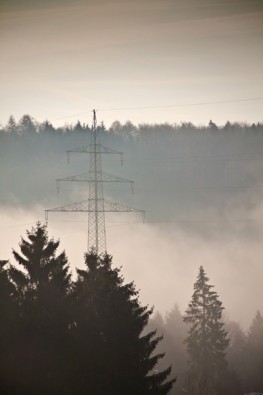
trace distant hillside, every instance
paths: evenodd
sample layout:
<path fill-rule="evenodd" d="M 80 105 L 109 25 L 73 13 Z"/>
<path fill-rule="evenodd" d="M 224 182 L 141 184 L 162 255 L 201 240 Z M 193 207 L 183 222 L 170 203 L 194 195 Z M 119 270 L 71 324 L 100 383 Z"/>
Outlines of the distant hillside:
<path fill-rule="evenodd" d="M 119 184 L 105 187 L 105 196 L 146 210 L 148 219 L 155 221 L 214 219 L 232 216 L 243 219 L 262 201 L 263 187 L 263 124 L 255 124 L 251 125 L 227 122 L 224 126 L 219 127 L 211 121 L 208 126 L 199 127 L 189 123 L 177 125 L 165 124 L 144 124 L 136 126 L 129 122 L 122 125 L 116 120 L 108 130 L 103 124 L 99 126 L 98 130 L 101 143 L 124 153 L 124 167 L 120 165 L 117 157 L 110 155 L 103 156 L 104 171 L 135 181 L 135 195 L 130 195 L 129 186 Z M 61 193 L 57 195 L 55 185 L 55 179 L 88 171 L 89 156 L 72 154 L 70 166 L 66 164 L 66 150 L 89 144 L 92 136 L 91 126 L 79 123 L 57 128 L 47 121 L 43 123 L 38 123 L 28 115 L 24 115 L 18 123 L 10 116 L 9 123 L 1 128 L 0 135 L 0 156 L 1 160 L 0 177 L 0 204 L 5 205 L 18 205 L 24 207 L 38 203 L 46 207 L 65 204 L 86 198 L 88 185 L 68 183 L 61 184 Z"/>

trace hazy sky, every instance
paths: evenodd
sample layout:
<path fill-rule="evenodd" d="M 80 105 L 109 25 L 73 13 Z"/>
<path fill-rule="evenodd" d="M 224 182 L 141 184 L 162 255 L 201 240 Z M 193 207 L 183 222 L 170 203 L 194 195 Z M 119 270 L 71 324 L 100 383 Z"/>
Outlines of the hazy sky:
<path fill-rule="evenodd" d="M 242 0 L 111 0 L 0 0 L 0 73 L 1 93 L 0 123 L 6 123 L 11 113 L 18 119 L 27 112 L 40 121 L 49 119 L 56 125 L 79 120 L 91 122 L 91 108 L 104 109 L 209 102 L 262 97 L 263 79 L 263 1 Z M 97 117 L 108 125 L 116 119 L 123 121 L 129 119 L 134 122 L 172 122 L 191 121 L 195 123 L 206 123 L 211 119 L 221 124 L 227 120 L 255 122 L 262 121 L 263 100 L 244 102 L 142 110 L 119 110 L 100 112 Z"/>

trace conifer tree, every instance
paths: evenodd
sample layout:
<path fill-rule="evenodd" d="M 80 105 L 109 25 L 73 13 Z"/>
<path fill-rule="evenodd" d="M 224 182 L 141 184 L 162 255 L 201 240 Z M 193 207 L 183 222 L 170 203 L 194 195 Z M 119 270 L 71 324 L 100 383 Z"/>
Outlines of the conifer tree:
<path fill-rule="evenodd" d="M 8 275 L 8 271 L 7 267 L 8 261 L 4 260 L 0 260 L 0 314 L 1 318 L 0 323 L 0 339 L 2 336 L 2 331 L 6 325 L 7 321 L 9 321 L 14 313 L 14 300 L 15 288 L 9 279 Z"/>
<path fill-rule="evenodd" d="M 236 373 L 236 375 L 240 382 L 240 385 L 245 388 L 244 384 L 247 378 L 247 349 L 246 351 L 247 341 L 246 336 L 244 332 L 241 328 L 239 323 L 234 321 L 229 321 L 225 323 L 228 334 L 229 340 L 229 345 L 227 349 L 226 357 L 228 364 L 229 368 Z M 243 393 L 246 392 L 244 388 Z"/>
<path fill-rule="evenodd" d="M 76 379 L 74 394 L 113 395 L 163 395 L 168 394 L 175 380 L 166 381 L 172 369 L 169 368 L 159 372 L 152 372 L 158 361 L 164 354 L 152 355 L 161 338 L 155 336 L 155 330 L 145 335 L 141 333 L 149 321 L 152 310 L 141 306 L 138 298 L 138 294 L 133 283 L 124 284 L 124 280 L 118 268 L 112 268 L 112 260 L 110 256 L 99 257 L 92 250 L 86 257 L 87 270 L 78 270 L 78 278 L 73 291 L 74 309 L 75 314 L 72 332 L 79 343 L 75 354 L 78 359 L 78 369 L 84 367 L 85 373 L 75 370 L 74 375 Z"/>
<path fill-rule="evenodd" d="M 16 132 L 17 125 L 16 124 L 14 116 L 11 115 L 9 118 L 8 122 L 6 126 L 6 129 L 8 133 L 12 133 Z"/>
<path fill-rule="evenodd" d="M 187 356 L 186 347 L 184 343 L 185 338 L 187 333 L 187 324 L 183 321 L 183 317 L 177 304 L 174 304 L 173 308 L 167 313 L 165 322 L 164 343 L 164 348 L 167 360 L 172 364 L 173 371 L 177 377 L 177 384 L 173 387 L 172 395 L 182 394 L 184 387 L 185 378 L 185 374 L 187 367 Z"/>
<path fill-rule="evenodd" d="M 9 383 L 11 379 L 11 367 L 8 362 L 10 358 L 12 351 L 12 345 L 14 341 L 14 336 L 16 325 L 17 310 L 15 302 L 15 289 L 14 285 L 10 281 L 8 275 L 8 261 L 2 260 L 0 262 L 0 394 L 2 395 L 9 394 Z"/>
<path fill-rule="evenodd" d="M 20 244 L 21 254 L 13 250 L 13 254 L 18 264 L 22 266 L 23 271 L 14 266 L 10 267 L 9 273 L 17 291 L 17 300 L 19 305 L 20 317 L 18 324 L 16 357 L 14 359 L 14 368 L 17 374 L 16 378 L 20 384 L 20 393 L 31 394 L 56 394 L 59 387 L 62 392 L 65 373 L 65 344 L 69 325 L 68 294 L 70 283 L 69 265 L 65 253 L 56 254 L 59 242 L 48 238 L 46 226 L 37 223 L 35 228 L 27 232 L 28 240 L 22 238 Z"/>
<path fill-rule="evenodd" d="M 263 318 L 258 310 L 255 316 L 249 329 L 247 337 L 246 357 L 247 373 L 247 382 L 245 388 L 247 392 L 263 392 Z"/>
<path fill-rule="evenodd" d="M 190 325 L 188 336 L 185 340 L 189 357 L 188 391 L 189 395 L 223 395 L 224 393 L 220 388 L 222 387 L 223 373 L 226 372 L 225 351 L 228 344 L 227 333 L 224 329 L 224 325 L 221 321 L 223 308 L 216 292 L 212 291 L 213 286 L 208 284 L 209 279 L 206 275 L 202 266 L 199 268 L 199 274 L 196 282 L 194 285 L 194 291 L 191 302 L 189 304 L 184 317 L 185 322 Z"/>

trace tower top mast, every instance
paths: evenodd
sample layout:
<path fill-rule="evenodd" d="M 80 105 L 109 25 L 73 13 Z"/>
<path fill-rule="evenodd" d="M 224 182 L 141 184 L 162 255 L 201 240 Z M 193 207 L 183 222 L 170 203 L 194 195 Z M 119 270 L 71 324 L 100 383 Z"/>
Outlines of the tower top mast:
<path fill-rule="evenodd" d="M 92 128 L 95 133 L 97 126 L 97 124 L 96 111 L 97 110 L 93 109 L 93 127 Z"/>
<path fill-rule="evenodd" d="M 122 153 L 103 146 L 102 146 L 98 140 L 97 131 L 97 123 L 96 110 L 93 108 L 93 119 L 92 130 L 94 134 L 93 137 L 93 144 L 72 150 L 67 151 L 68 161 L 70 152 L 82 153 L 86 153 L 90 155 L 90 161 L 89 172 L 57 180 L 57 182 L 66 181 L 89 182 L 89 199 L 81 202 L 71 204 L 64 206 L 51 209 L 45 211 L 46 222 L 48 219 L 48 212 L 88 212 L 88 251 L 91 249 L 95 250 L 96 254 L 102 254 L 106 252 L 105 212 L 133 212 L 144 213 L 144 211 L 128 207 L 118 203 L 104 200 L 103 185 L 106 182 L 127 182 L 131 184 L 132 192 L 133 190 L 133 181 L 132 181 L 103 172 L 102 167 L 101 154 L 120 154 L 122 164 Z"/>

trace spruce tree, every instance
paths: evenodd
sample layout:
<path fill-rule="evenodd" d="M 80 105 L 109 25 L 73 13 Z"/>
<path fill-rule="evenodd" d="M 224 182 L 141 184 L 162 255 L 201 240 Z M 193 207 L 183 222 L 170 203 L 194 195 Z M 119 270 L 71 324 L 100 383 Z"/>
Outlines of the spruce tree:
<path fill-rule="evenodd" d="M 48 238 L 46 226 L 37 223 L 35 228 L 27 232 L 27 240 L 22 238 L 20 244 L 21 254 L 13 250 L 13 254 L 18 264 L 22 266 L 23 271 L 14 266 L 10 267 L 9 274 L 17 290 L 17 301 L 19 305 L 20 318 L 18 324 L 17 339 L 17 347 L 13 363 L 17 375 L 16 379 L 21 394 L 58 394 L 58 387 L 62 393 L 66 393 L 63 389 L 63 385 L 66 367 L 65 362 L 66 342 L 70 320 L 68 306 L 68 294 L 70 286 L 70 280 L 69 265 L 65 253 L 56 254 L 59 242 Z"/>
<path fill-rule="evenodd" d="M 245 393 L 245 385 L 244 385 L 247 381 L 247 349 L 246 351 L 247 345 L 247 341 L 246 336 L 244 332 L 241 328 L 239 323 L 234 321 L 229 321 L 225 323 L 228 334 L 229 340 L 229 345 L 227 349 L 226 357 L 228 364 L 229 368 L 236 373 L 236 376 L 240 383 L 240 385 L 244 390 L 240 393 Z"/>
<path fill-rule="evenodd" d="M 185 340 L 189 357 L 189 368 L 187 385 L 189 395 L 223 395 L 226 393 L 221 389 L 223 386 L 223 376 L 226 371 L 225 352 L 228 342 L 227 333 L 224 329 L 224 325 L 221 321 L 223 308 L 216 292 L 212 291 L 213 286 L 208 284 L 209 279 L 206 275 L 202 266 L 199 268 L 199 274 L 196 282 L 194 285 L 194 291 L 191 302 L 189 304 L 184 317 L 184 321 L 190 325 L 188 336 Z"/>
<path fill-rule="evenodd" d="M 176 386 L 173 387 L 172 395 L 182 394 L 184 387 L 185 378 L 185 374 L 187 367 L 187 356 L 186 347 L 184 343 L 185 338 L 187 333 L 187 324 L 183 321 L 183 317 L 177 304 L 174 304 L 172 309 L 166 316 L 165 324 L 164 341 L 164 348 L 166 355 L 167 360 L 172 364 L 173 370 L 178 378 Z"/>
<path fill-rule="evenodd" d="M 14 319 L 15 307 L 14 301 L 15 293 L 15 287 L 9 279 L 8 272 L 7 264 L 8 266 L 8 261 L 4 260 L 0 260 L 0 318 L 1 316 L 0 325 L 0 341 L 4 335 L 3 335 L 6 330 L 7 326 L 9 325 L 9 321 L 11 321 Z"/>
<path fill-rule="evenodd" d="M 247 337 L 246 355 L 247 377 L 247 382 L 245 388 L 247 392 L 263 392 L 263 318 L 259 310 L 255 316 L 249 329 Z"/>
<path fill-rule="evenodd" d="M 88 270 L 78 270 L 78 278 L 73 290 L 74 310 L 75 314 L 72 329 L 73 337 L 79 340 L 75 352 L 78 362 L 75 366 L 74 376 L 76 380 L 74 393 L 83 395 L 91 393 L 95 395 L 163 395 L 168 394 L 175 380 L 166 381 L 170 373 L 170 368 L 156 372 L 154 369 L 159 359 L 163 357 L 163 354 L 152 355 L 161 338 L 155 336 L 155 330 L 147 334 L 142 333 L 148 322 L 153 310 L 142 306 L 138 299 L 138 294 L 133 283 L 124 284 L 124 280 L 120 273 L 120 269 L 112 268 L 112 259 L 108 254 L 102 257 L 98 256 L 91 250 L 85 261 Z"/>
<path fill-rule="evenodd" d="M 15 301 L 15 289 L 14 285 L 10 282 L 8 274 L 8 261 L 1 260 L 0 263 L 0 395 L 10 394 L 10 388 L 9 384 L 13 377 L 11 373 L 12 367 L 9 362 L 12 355 L 12 347 L 14 340 L 15 329 L 17 324 L 16 319 L 18 313 L 17 308 Z"/>

